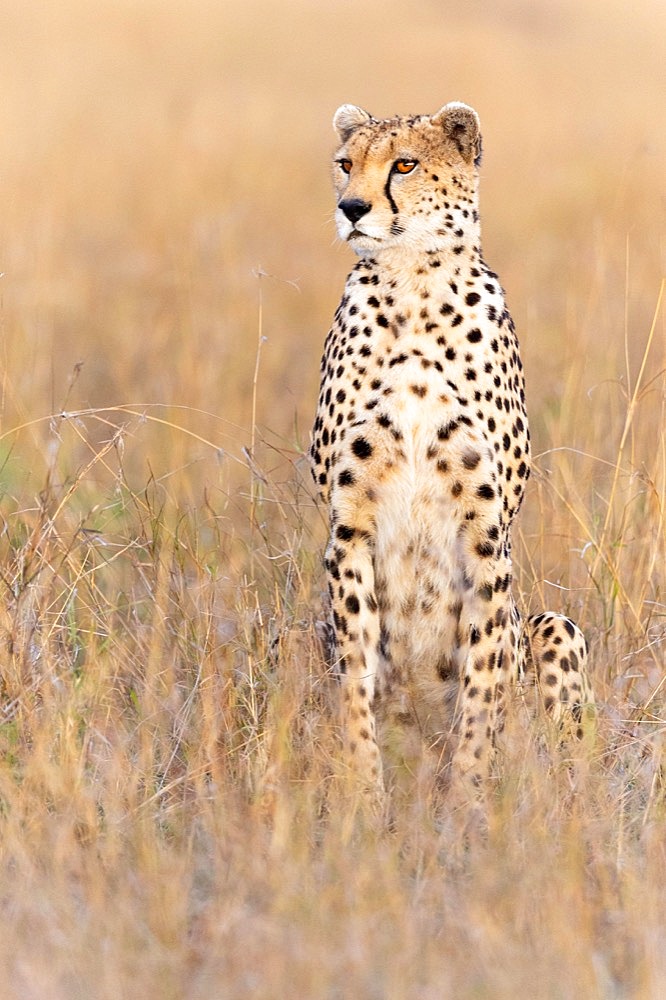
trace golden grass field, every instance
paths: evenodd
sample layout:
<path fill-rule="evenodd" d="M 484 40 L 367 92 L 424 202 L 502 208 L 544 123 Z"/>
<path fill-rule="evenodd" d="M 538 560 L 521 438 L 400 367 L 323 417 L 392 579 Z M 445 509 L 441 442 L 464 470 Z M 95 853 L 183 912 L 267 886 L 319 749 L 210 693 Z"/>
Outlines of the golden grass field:
<path fill-rule="evenodd" d="M 0 2 L 0 672 L 0 998 L 195 1000 L 653 998 L 666 996 L 666 685 L 666 9 L 662 0 L 621 0 L 359 1 L 63 0 L 40 4 Z M 522 342 L 535 454 L 534 473 L 515 539 L 516 582 L 523 607 L 569 611 L 587 632 L 600 708 L 596 744 L 573 770 L 539 720 L 503 758 L 489 808 L 487 834 L 465 847 L 435 824 L 426 788 L 401 810 L 390 833 L 355 827 L 339 795 L 339 728 L 315 627 L 322 615 L 324 519 L 316 509 L 304 454 L 315 404 L 321 346 L 352 256 L 335 243 L 329 173 L 332 111 L 343 102 L 361 103 L 377 115 L 433 111 L 454 98 L 477 108 L 485 134 L 482 194 L 485 257 L 501 276 Z"/>

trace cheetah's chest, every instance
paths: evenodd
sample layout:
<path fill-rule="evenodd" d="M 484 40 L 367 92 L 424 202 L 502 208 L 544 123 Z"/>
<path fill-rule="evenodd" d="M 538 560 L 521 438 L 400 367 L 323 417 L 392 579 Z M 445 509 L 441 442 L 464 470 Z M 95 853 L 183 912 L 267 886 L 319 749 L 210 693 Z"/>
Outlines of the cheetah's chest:
<path fill-rule="evenodd" d="M 377 496 L 400 482 L 399 494 L 409 493 L 412 504 L 435 493 L 462 502 L 467 475 L 480 461 L 504 502 L 502 518 L 508 525 L 520 503 L 528 470 L 528 438 L 520 360 L 512 327 L 499 290 L 476 292 L 471 313 L 464 298 L 438 286 L 404 295 L 396 305 L 392 296 L 377 290 L 364 305 L 353 282 L 343 300 L 328 342 L 323 377 L 315 460 L 325 467 L 322 477 L 335 486 L 336 472 L 342 469 L 344 479 L 353 478 Z"/>

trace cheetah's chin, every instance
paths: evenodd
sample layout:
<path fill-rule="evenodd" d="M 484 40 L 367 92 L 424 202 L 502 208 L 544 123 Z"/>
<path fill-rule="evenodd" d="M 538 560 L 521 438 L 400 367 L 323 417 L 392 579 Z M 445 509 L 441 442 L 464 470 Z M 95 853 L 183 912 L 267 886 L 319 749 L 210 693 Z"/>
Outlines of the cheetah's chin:
<path fill-rule="evenodd" d="M 378 238 L 365 233 L 357 229 L 353 229 L 347 237 L 347 241 L 350 242 L 353 240 L 368 240 L 374 243 L 380 242 Z"/>

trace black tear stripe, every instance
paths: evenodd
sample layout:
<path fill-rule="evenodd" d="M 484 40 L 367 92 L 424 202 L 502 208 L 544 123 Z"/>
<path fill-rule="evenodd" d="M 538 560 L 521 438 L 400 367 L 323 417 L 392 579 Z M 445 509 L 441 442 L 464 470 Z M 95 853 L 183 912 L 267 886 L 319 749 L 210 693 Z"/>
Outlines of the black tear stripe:
<path fill-rule="evenodd" d="M 391 170 L 387 178 L 384 190 L 385 194 L 390 205 L 392 210 L 393 214 L 397 215 L 399 210 L 392 196 L 390 188 L 392 173 L 394 172 Z"/>

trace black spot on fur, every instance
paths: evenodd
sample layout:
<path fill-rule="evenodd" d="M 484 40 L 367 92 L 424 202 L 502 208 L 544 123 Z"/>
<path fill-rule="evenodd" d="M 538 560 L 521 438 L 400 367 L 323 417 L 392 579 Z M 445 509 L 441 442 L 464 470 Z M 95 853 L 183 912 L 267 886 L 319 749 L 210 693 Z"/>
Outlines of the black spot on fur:
<path fill-rule="evenodd" d="M 366 459 L 372 456 L 373 452 L 372 446 L 364 437 L 358 437 L 352 443 L 352 451 L 359 459 Z"/>
<path fill-rule="evenodd" d="M 351 527 L 342 524 L 337 527 L 336 531 L 336 535 L 340 540 L 345 541 L 350 541 L 355 535 L 355 529 Z"/>
<path fill-rule="evenodd" d="M 490 500 L 495 497 L 495 492 L 493 488 L 488 484 L 483 484 L 477 488 L 477 496 L 481 499 Z"/>

